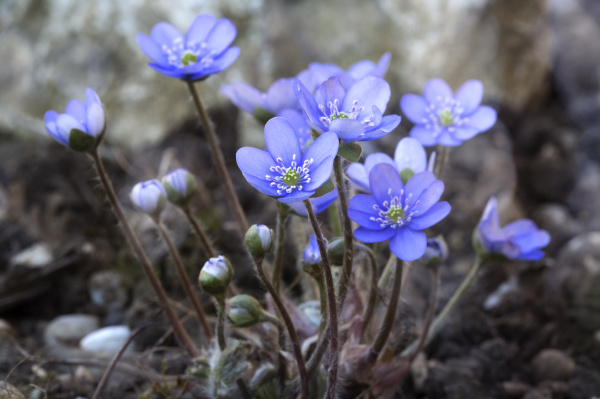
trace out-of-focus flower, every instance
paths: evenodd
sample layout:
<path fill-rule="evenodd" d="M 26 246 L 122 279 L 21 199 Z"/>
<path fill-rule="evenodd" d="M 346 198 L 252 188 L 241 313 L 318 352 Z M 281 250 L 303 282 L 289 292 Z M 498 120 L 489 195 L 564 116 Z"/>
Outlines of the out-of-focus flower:
<path fill-rule="evenodd" d="M 507 225 L 503 228 L 500 227 L 497 209 L 497 201 L 495 197 L 490 197 L 478 226 L 475 237 L 476 237 L 475 246 L 479 253 L 483 256 L 493 254 L 503 256 L 510 260 L 539 260 L 545 255 L 541 249 L 550 243 L 550 234 L 544 230 L 538 229 L 534 222 L 528 219 L 521 219 L 513 222 Z"/>
<path fill-rule="evenodd" d="M 470 80 L 464 83 L 454 95 L 447 83 L 440 79 L 432 79 L 426 83 L 423 97 L 413 94 L 404 95 L 400 102 L 401 109 L 407 118 L 416 125 L 410 130 L 410 136 L 416 138 L 425 146 L 430 146 L 438 144 L 446 146 L 456 146 L 482 132 L 486 131 L 495 124 L 497 116 L 495 110 L 487 106 L 480 106 L 483 94 L 483 86 L 481 82 L 476 80 Z"/>
<path fill-rule="evenodd" d="M 330 178 L 333 167 L 333 160 L 338 150 L 339 142 L 335 134 L 324 134 L 316 140 L 303 153 L 294 129 L 286 119 L 281 117 L 270 119 L 265 126 L 265 139 L 267 151 L 249 147 L 244 147 L 239 150 L 236 155 L 237 164 L 247 181 L 260 192 L 273 197 L 286 204 L 302 201 L 312 196 L 318 188 Z"/>
<path fill-rule="evenodd" d="M 261 305 L 254 297 L 245 294 L 232 297 L 229 301 L 229 312 L 228 316 L 234 327 L 249 327 L 263 321 L 263 310 Z"/>
<path fill-rule="evenodd" d="M 229 67 L 237 58 L 241 49 L 237 47 L 230 47 L 237 33 L 234 25 L 227 18 L 217 19 L 212 16 L 204 14 L 195 18 L 185 36 L 176 28 L 165 22 L 158 23 L 153 27 L 150 37 L 140 33 L 137 37 L 138 44 L 147 57 L 152 61 L 149 66 L 164 75 L 177 78 L 195 81 L 220 72 Z"/>
<path fill-rule="evenodd" d="M 308 119 L 308 124 L 320 134 L 327 132 L 335 132 L 337 136 L 345 142 L 374 140 L 383 136 L 395 129 L 400 122 L 400 117 L 396 115 L 382 116 L 390 97 L 390 88 L 387 82 L 377 76 L 367 76 L 354 84 L 346 91 L 337 77 L 330 78 L 318 87 L 313 95 L 299 80 L 295 80 L 295 92 L 299 102 Z"/>
<path fill-rule="evenodd" d="M 158 216 L 165 206 L 167 194 L 161 183 L 155 179 L 154 179 L 143 182 L 137 183 L 133 188 L 130 194 L 131 200 L 136 207 L 136 208 L 143 212 L 153 216 Z"/>
<path fill-rule="evenodd" d="M 183 206 L 189 203 L 190 200 L 195 193 L 196 189 L 196 183 L 194 177 L 190 172 L 183 168 L 178 168 L 165 175 L 162 180 L 162 184 L 167 194 L 167 198 L 170 202 L 179 206 Z"/>
<path fill-rule="evenodd" d="M 44 118 L 46 128 L 51 137 L 63 145 L 78 151 L 89 151 L 97 147 L 105 130 L 105 114 L 100 100 L 95 92 L 88 87 L 85 92 L 85 103 L 75 99 L 70 101 L 67 106 L 64 114 L 59 114 L 55 111 L 47 111 Z"/>
<path fill-rule="evenodd" d="M 364 165 L 359 163 L 351 163 L 346 170 L 346 174 L 354 186 L 361 191 L 368 193 L 370 192 L 369 183 L 369 175 L 374 166 L 381 163 L 389 164 L 396 168 L 405 184 L 413 175 L 424 171 L 428 168 L 426 152 L 419 141 L 410 137 L 406 137 L 399 141 L 395 150 L 394 159 L 384 153 L 374 153 L 367 156 Z"/>
<path fill-rule="evenodd" d="M 390 249 L 398 258 L 407 261 L 415 260 L 424 255 L 426 248 L 426 235 L 422 230 L 440 222 L 450 211 L 450 205 L 446 202 L 438 202 L 445 186 L 441 181 L 437 180 L 432 172 L 427 171 L 416 174 L 404 185 L 395 167 L 386 163 L 375 165 L 370 173 L 369 178 L 371 195 L 359 194 L 352 198 L 349 205 L 348 216 L 361 226 L 354 231 L 355 238 L 366 243 L 380 242 L 390 240 Z"/>
<path fill-rule="evenodd" d="M 199 274 L 199 283 L 203 291 L 204 291 L 213 296 L 225 295 L 228 286 L 233 278 L 234 271 L 230 261 L 221 255 L 217 257 L 210 258 L 204 265 Z"/>

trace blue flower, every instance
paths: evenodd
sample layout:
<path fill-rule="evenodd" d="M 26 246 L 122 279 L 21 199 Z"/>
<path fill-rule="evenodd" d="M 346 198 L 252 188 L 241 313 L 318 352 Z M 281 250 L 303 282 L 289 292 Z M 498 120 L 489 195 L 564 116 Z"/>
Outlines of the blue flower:
<path fill-rule="evenodd" d="M 158 216 L 164 208 L 166 204 L 166 198 L 167 194 L 161 183 L 155 179 L 137 183 L 133 188 L 130 194 L 131 201 L 136 207 L 138 209 L 143 212 L 153 216 Z"/>
<path fill-rule="evenodd" d="M 369 182 L 369 175 L 374 166 L 381 163 L 389 164 L 396 168 L 398 174 L 404 174 L 408 173 L 409 177 L 415 174 L 428 170 L 432 170 L 433 165 L 428 164 L 425 150 L 419 141 L 409 137 L 400 140 L 395 150 L 394 159 L 384 153 L 374 153 L 367 156 L 364 165 L 359 163 L 351 163 L 346 170 L 346 174 L 353 186 L 366 193 L 370 193 Z M 433 156 L 430 160 L 430 164 L 433 159 Z"/>
<path fill-rule="evenodd" d="M 295 92 L 299 102 L 308 119 L 308 124 L 320 134 L 327 132 L 335 132 L 337 136 L 345 142 L 374 140 L 383 136 L 395 129 L 400 122 L 400 116 L 394 115 L 382 116 L 390 97 L 390 86 L 382 79 L 375 76 L 368 76 L 353 84 L 346 92 L 338 78 L 332 77 L 317 87 L 314 97 L 299 79 L 295 81 Z"/>
<path fill-rule="evenodd" d="M 95 92 L 88 87 L 85 92 L 86 103 L 75 99 L 70 101 L 67 106 L 65 114 L 59 114 L 55 111 L 47 111 L 44 118 L 46 128 L 51 137 L 63 145 L 79 151 L 89 151 L 97 146 L 105 129 L 105 114 L 100 100 Z"/>
<path fill-rule="evenodd" d="M 318 214 L 326 210 L 338 197 L 338 192 L 336 188 L 330 192 L 321 196 L 309 199 L 313 207 L 315 214 Z M 296 202 L 287 205 L 292 209 L 293 212 L 302 216 L 308 216 L 306 208 L 303 203 Z"/>
<path fill-rule="evenodd" d="M 231 102 L 239 108 L 250 114 L 255 114 L 258 108 L 268 112 L 274 116 L 283 109 L 290 108 L 298 108 L 298 102 L 294 94 L 293 87 L 294 78 L 282 78 L 273 83 L 265 93 L 260 92 L 259 90 L 243 82 L 235 82 L 231 84 L 222 86 L 220 90 Z"/>
<path fill-rule="evenodd" d="M 375 166 L 371 171 L 369 177 L 371 195 L 359 194 L 352 198 L 349 205 L 348 216 L 360 226 L 354 232 L 355 239 L 367 243 L 380 242 L 390 239 L 390 249 L 399 258 L 405 261 L 410 261 L 418 259 L 425 253 L 427 242 L 426 235 L 422 230 L 440 222 L 450 211 L 450 205 L 446 202 L 438 202 L 445 186 L 441 181 L 437 180 L 432 172 L 427 171 L 416 174 L 404 185 L 395 167 L 384 163 Z"/>
<path fill-rule="evenodd" d="M 470 80 L 464 83 L 454 95 L 447 83 L 440 79 L 431 79 L 424 88 L 424 97 L 413 94 L 404 95 L 400 102 L 401 109 L 409 120 L 415 124 L 410 132 L 410 136 L 416 138 L 425 146 L 430 146 L 438 144 L 446 146 L 456 146 L 480 133 L 489 129 L 495 124 L 497 116 L 495 110 L 487 106 L 480 106 L 483 93 L 483 86 L 481 82 L 476 80 Z"/>
<path fill-rule="evenodd" d="M 302 256 L 301 263 L 306 266 L 314 265 L 319 264 L 322 260 L 319 248 L 316 237 L 314 234 L 310 236 L 309 242 L 303 251 Z"/>
<path fill-rule="evenodd" d="M 330 178 L 333 166 L 333 160 L 338 150 L 339 142 L 335 134 L 325 134 L 315 140 L 303 153 L 294 129 L 286 119 L 281 117 L 275 117 L 267 122 L 264 132 L 267 151 L 249 147 L 240 148 L 236 155 L 237 164 L 247 181 L 259 191 L 270 196 L 277 197 L 280 202 L 287 204 L 304 200 L 312 196 L 318 188 Z"/>
<path fill-rule="evenodd" d="M 491 197 L 486 206 L 476 232 L 476 238 L 478 243 L 482 246 L 485 253 L 502 255 L 511 260 L 539 260 L 544 256 L 544 252 L 540 249 L 549 244 L 550 238 L 549 233 L 544 230 L 538 229 L 534 222 L 528 219 L 521 219 L 513 222 L 507 225 L 503 228 L 500 227 L 497 209 L 497 201 L 495 197 Z"/>
<path fill-rule="evenodd" d="M 147 65 L 164 75 L 181 79 L 198 80 L 225 70 L 237 59 L 240 51 L 239 47 L 230 47 L 237 33 L 234 25 L 227 19 L 223 18 L 218 20 L 212 16 L 204 14 L 197 17 L 192 23 L 185 36 L 179 30 L 168 23 L 162 22 L 155 25 L 151 32 L 151 37 L 138 33 L 137 40 L 141 49 L 152 62 Z"/>

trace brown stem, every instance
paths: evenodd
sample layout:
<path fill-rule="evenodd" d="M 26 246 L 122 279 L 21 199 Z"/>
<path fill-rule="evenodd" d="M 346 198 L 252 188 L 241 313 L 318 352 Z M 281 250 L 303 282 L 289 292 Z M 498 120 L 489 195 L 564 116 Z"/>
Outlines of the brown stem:
<path fill-rule="evenodd" d="M 224 331 L 225 329 L 225 315 L 226 311 L 225 306 L 225 294 L 217 296 L 214 296 L 217 306 L 216 305 L 217 311 L 217 324 L 216 328 L 217 332 L 218 344 L 221 351 L 225 350 L 227 345 Z"/>
<path fill-rule="evenodd" d="M 218 255 L 212 243 L 204 230 L 192 213 L 189 206 L 184 206 L 186 207 L 181 208 L 188 221 L 201 242 L 206 255 L 210 258 L 215 257 Z"/>
<path fill-rule="evenodd" d="M 270 294 L 283 320 L 289 335 L 293 350 L 296 359 L 300 378 L 302 394 L 302 399 L 308 399 L 310 395 L 309 392 L 309 382 L 304 361 L 301 350 L 300 342 L 294 325 L 282 301 L 265 272 L 262 265 L 262 259 L 254 258 L 254 262 L 259 275 Z"/>
<path fill-rule="evenodd" d="M 275 290 L 280 293 L 281 282 L 283 263 L 285 232 L 286 223 L 288 216 L 288 211 L 278 204 L 278 211 L 276 221 L 276 241 L 272 280 Z"/>
<path fill-rule="evenodd" d="M 211 329 L 207 321 L 203 310 L 194 291 L 178 251 L 169 236 L 163 224 L 158 219 L 153 217 L 153 219 L 157 226 L 160 233 L 168 248 L 175 263 L 177 271 L 184 289 L 194 308 L 208 340 L 211 340 L 213 336 Z"/>
<path fill-rule="evenodd" d="M 404 262 L 397 258 L 396 264 L 396 268 L 390 301 L 381 327 L 371 348 L 371 360 L 374 362 L 377 358 L 384 347 L 386 343 L 393 326 L 401 291 L 403 266 Z"/>
<path fill-rule="evenodd" d="M 429 308 L 425 323 L 419 340 L 417 345 L 415 349 L 411 354 L 409 360 L 409 367 L 423 348 L 427 339 L 428 333 L 434 317 L 437 299 L 437 294 L 439 286 L 439 268 L 437 267 L 432 270 L 434 279 Z"/>
<path fill-rule="evenodd" d="M 151 264 L 139 241 L 130 226 L 125 217 L 117 198 L 116 194 L 105 170 L 96 148 L 89 152 L 94 164 L 95 168 L 112 206 L 115 214 L 119 220 L 126 237 L 130 245 L 133 249 L 161 303 L 177 337 L 185 348 L 191 357 L 198 357 L 200 353 L 181 324 L 169 302 L 165 292 L 160 282 L 153 271 Z"/>
<path fill-rule="evenodd" d="M 227 169 L 222 152 L 218 144 L 216 135 L 214 131 L 210 120 L 201 98 L 196 89 L 194 82 L 190 80 L 186 80 L 189 89 L 194 101 L 197 110 L 201 119 L 208 142 L 220 180 L 224 184 L 227 196 L 242 233 L 243 237 L 249 228 L 249 226 L 232 183 L 231 178 Z"/>
<path fill-rule="evenodd" d="M 351 221 L 348 215 L 348 202 L 343 169 L 343 158 L 339 155 L 334 158 L 334 173 L 338 190 L 338 194 L 343 223 L 344 243 L 344 255 L 342 271 L 338 287 L 338 292 L 339 312 L 342 312 L 348 289 L 348 284 L 352 272 L 353 260 L 353 237 Z"/>
<path fill-rule="evenodd" d="M 369 259 L 370 269 L 370 277 L 369 292 L 368 296 L 367 305 L 363 313 L 361 327 L 361 336 L 362 338 L 373 315 L 377 301 L 378 289 L 377 278 L 378 280 L 376 260 L 375 256 L 373 252 L 370 248 L 366 246 L 361 244 L 357 244 L 357 247 L 361 250 L 367 253 Z"/>
<path fill-rule="evenodd" d="M 325 399 L 334 399 L 337 382 L 338 364 L 338 349 L 339 343 L 337 306 L 335 290 L 330 263 L 329 262 L 325 241 L 317 219 L 309 199 L 303 201 L 305 205 L 310 222 L 314 231 L 321 255 L 327 290 L 330 336 L 330 367 L 328 373 L 328 386 Z"/>

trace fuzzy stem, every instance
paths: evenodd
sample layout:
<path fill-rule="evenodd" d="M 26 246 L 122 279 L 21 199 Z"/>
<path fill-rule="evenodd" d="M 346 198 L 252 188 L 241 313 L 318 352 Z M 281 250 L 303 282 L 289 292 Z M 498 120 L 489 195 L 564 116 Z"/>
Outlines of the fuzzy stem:
<path fill-rule="evenodd" d="M 342 228 L 340 218 L 340 211 L 339 205 L 337 202 L 333 205 L 328 208 L 328 213 L 330 221 L 332 232 L 334 237 L 339 237 L 343 235 Z"/>
<path fill-rule="evenodd" d="M 120 222 L 126 238 L 133 249 L 161 303 L 177 337 L 185 348 L 191 357 L 198 357 L 200 353 L 181 324 L 169 302 L 166 294 L 160 282 L 154 272 L 150 262 L 140 243 L 126 219 L 119 203 L 112 184 L 109 179 L 97 150 L 97 148 L 89 152 L 93 162 L 94 166 L 112 206 L 114 212 Z"/>
<path fill-rule="evenodd" d="M 220 350 L 224 351 L 227 347 L 225 335 L 225 315 L 226 311 L 225 298 L 225 294 L 214 296 L 217 306 L 216 305 L 217 311 L 217 322 L 216 326 L 218 343 Z"/>
<path fill-rule="evenodd" d="M 393 326 L 401 291 L 403 266 L 404 262 L 397 258 L 396 263 L 393 286 L 389 304 L 381 327 L 371 347 L 371 360 L 374 362 L 377 358 L 384 347 Z"/>
<path fill-rule="evenodd" d="M 311 204 L 309 200 L 304 200 L 304 202 L 310 222 L 314 231 L 321 255 L 327 291 L 330 335 L 330 367 L 328 373 L 328 386 L 325 399 L 334 399 L 336 390 L 338 367 L 338 349 L 339 343 L 337 306 L 335 288 L 333 280 L 331 268 L 328 257 L 325 241 L 317 219 Z"/>
<path fill-rule="evenodd" d="M 193 289 L 187 273 L 183 265 L 181 258 L 177 249 L 170 238 L 163 224 L 158 219 L 153 217 L 153 219 L 174 260 L 176 268 L 185 291 L 193 306 L 207 338 L 211 340 L 213 336 L 211 329 L 207 321 L 203 310 Z"/>
<path fill-rule="evenodd" d="M 439 268 L 437 267 L 432 270 L 434 280 L 431 295 L 428 313 L 426 319 L 422 332 L 416 347 L 409 357 L 409 368 L 419 353 L 423 348 L 425 344 L 433 318 L 435 314 L 435 310 L 437 301 L 437 295 L 439 287 Z"/>
<path fill-rule="evenodd" d="M 302 355 L 300 343 L 295 327 L 282 301 L 265 272 L 262 265 L 262 258 L 253 258 L 259 276 L 263 282 L 270 294 L 283 320 L 292 344 L 294 355 L 296 359 L 300 378 L 302 394 L 302 399 L 307 399 L 310 397 L 309 390 L 309 382 L 304 360 Z"/>
<path fill-rule="evenodd" d="M 276 292 L 280 293 L 282 273 L 284 249 L 285 233 L 285 228 L 289 213 L 286 209 L 278 204 L 278 211 L 276 221 L 276 232 L 275 255 L 273 269 L 272 282 Z"/>
<path fill-rule="evenodd" d="M 438 146 L 438 159 L 436 163 L 435 164 L 434 173 L 437 179 L 441 180 L 445 165 L 447 161 L 450 148 L 447 146 L 440 146 L 442 145 Z"/>
<path fill-rule="evenodd" d="M 384 290 L 386 286 L 387 287 L 390 277 L 391 277 L 392 267 L 394 264 L 394 260 L 396 260 L 395 254 L 391 253 L 380 277 L 378 283 L 378 289 L 380 290 Z"/>
<path fill-rule="evenodd" d="M 306 363 L 307 368 L 307 372 L 310 378 L 316 370 L 320 362 L 322 357 L 325 353 L 329 342 L 330 331 L 329 326 L 330 320 L 327 320 L 326 324 L 324 329 L 325 333 L 321 334 L 318 341 L 316 346 L 311 355 L 308 359 Z"/>
<path fill-rule="evenodd" d="M 343 158 L 339 155 L 334 158 L 334 172 L 342 217 L 344 238 L 344 257 L 343 261 L 342 272 L 338 286 L 338 290 L 339 312 L 342 312 L 348 289 L 348 284 L 351 276 L 353 263 L 353 235 L 351 221 L 348 215 L 348 202 L 343 169 Z"/>
<path fill-rule="evenodd" d="M 217 138 L 201 98 L 192 80 L 186 80 L 190 92 L 192 96 L 204 128 L 205 133 L 214 161 L 217 171 L 219 177 L 225 187 L 226 194 L 243 235 L 247 232 L 249 226 L 232 183 L 231 178 L 227 169 L 223 155 L 217 141 Z"/>
<path fill-rule="evenodd" d="M 377 281 L 377 267 L 376 260 L 375 256 L 373 252 L 370 248 L 366 246 L 361 244 L 357 244 L 357 247 L 362 251 L 366 252 L 368 256 L 369 260 L 370 268 L 370 279 L 369 292 L 368 296 L 367 305 L 364 311 L 362 316 L 361 333 L 362 338 L 366 330 L 373 315 L 377 301 L 378 288 Z"/>
<path fill-rule="evenodd" d="M 327 324 L 328 317 L 327 316 L 327 293 L 325 281 L 322 275 L 315 279 L 319 290 L 320 304 L 320 308 L 321 320 L 319 330 L 319 335 L 323 334 L 324 331 Z"/>
<path fill-rule="evenodd" d="M 188 220 L 194 231 L 200 240 L 206 255 L 208 255 L 208 258 L 216 257 L 218 255 L 208 236 L 199 222 L 193 215 L 189 206 L 185 206 L 180 208 Z"/>

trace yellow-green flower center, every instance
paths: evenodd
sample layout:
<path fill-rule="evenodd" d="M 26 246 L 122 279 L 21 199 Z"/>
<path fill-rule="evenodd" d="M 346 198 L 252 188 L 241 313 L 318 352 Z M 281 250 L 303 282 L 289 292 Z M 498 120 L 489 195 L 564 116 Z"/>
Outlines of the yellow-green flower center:
<path fill-rule="evenodd" d="M 197 55 L 192 52 L 188 50 L 181 56 L 181 64 L 187 66 L 190 64 L 196 63 L 198 58 Z"/>
<path fill-rule="evenodd" d="M 385 214 L 390 220 L 395 222 L 399 219 L 403 218 L 405 213 L 401 206 L 395 205 L 391 205 L 389 209 Z"/>
<path fill-rule="evenodd" d="M 454 118 L 451 112 L 448 108 L 445 108 L 439 115 L 440 122 L 444 127 L 450 126 L 453 122 Z"/>
<path fill-rule="evenodd" d="M 349 119 L 349 115 L 346 113 L 344 112 L 340 112 L 336 114 L 335 113 L 330 116 L 330 120 L 341 119 Z"/>
<path fill-rule="evenodd" d="M 282 176 L 282 181 L 288 185 L 289 186 L 293 186 L 298 184 L 300 178 L 300 174 L 294 169 L 290 169 L 284 174 L 286 175 Z"/>

